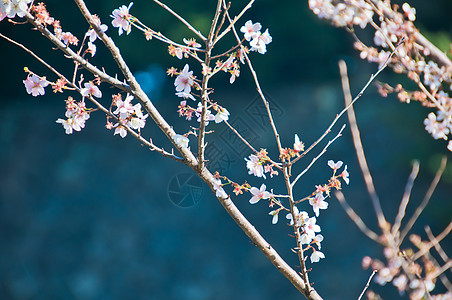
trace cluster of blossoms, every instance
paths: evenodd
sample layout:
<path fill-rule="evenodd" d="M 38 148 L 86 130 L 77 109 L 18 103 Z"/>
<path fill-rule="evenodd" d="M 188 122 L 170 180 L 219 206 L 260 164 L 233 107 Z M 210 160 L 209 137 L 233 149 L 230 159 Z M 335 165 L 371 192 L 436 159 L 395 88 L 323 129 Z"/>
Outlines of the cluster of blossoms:
<path fill-rule="evenodd" d="M 127 134 L 127 129 L 123 126 L 125 125 L 132 129 L 140 131 L 145 125 L 148 114 L 144 115 L 141 109 L 141 104 L 139 103 L 132 105 L 131 101 L 135 98 L 131 95 L 127 94 L 126 98 L 123 101 L 121 94 L 113 95 L 113 106 L 116 106 L 116 109 L 112 113 L 117 116 L 119 122 L 115 124 L 108 123 L 106 128 L 110 129 L 115 128 L 114 135 L 119 134 L 123 139 Z"/>
<path fill-rule="evenodd" d="M 121 35 L 125 31 L 128 35 L 131 31 L 131 24 L 130 22 L 132 17 L 129 13 L 129 11 L 133 4 L 133 2 L 131 2 L 128 7 L 124 5 L 123 5 L 119 8 L 114 10 L 112 13 L 111 17 L 113 18 L 112 24 L 113 26 L 118 28 L 118 34 Z"/>
<path fill-rule="evenodd" d="M 273 193 L 266 190 L 266 185 L 262 184 L 260 188 L 252 187 L 248 187 L 247 184 L 241 186 L 234 184 L 236 194 L 241 193 L 241 189 L 248 189 L 252 196 L 249 200 L 250 204 L 255 204 L 262 200 L 270 200 L 270 207 L 276 205 L 280 207 L 269 212 L 269 215 L 272 216 L 272 224 L 277 224 L 279 213 L 284 210 L 289 212 L 285 217 L 290 221 L 290 225 L 294 226 L 299 233 L 299 238 L 298 242 L 302 245 L 308 245 L 303 251 L 310 249 L 313 251 L 310 257 L 311 263 L 318 262 L 321 258 L 325 258 L 324 253 L 320 251 L 321 247 L 321 243 L 324 239 L 322 235 L 317 233 L 322 232 L 320 227 L 316 222 L 321 210 L 328 209 L 328 204 L 325 200 L 330 194 L 331 189 L 341 189 L 340 177 L 348 184 L 349 182 L 349 174 L 347 170 L 347 166 L 345 166 L 342 172 L 338 174 L 338 169 L 342 168 L 343 162 L 341 161 L 335 162 L 331 160 L 327 162 L 329 166 L 333 170 L 333 174 L 330 179 L 328 184 L 316 186 L 316 190 L 310 196 L 294 203 L 296 204 L 308 200 L 316 217 L 310 217 L 306 211 L 299 211 L 296 205 L 293 206 L 293 211 L 283 206 Z M 247 162 L 255 173 L 262 176 L 257 177 L 264 177 L 262 165 L 255 163 L 259 161 L 259 156 L 252 156 Z M 316 244 L 317 249 L 313 248 Z M 265 151 L 260 151 L 265 154 Z M 298 145 L 300 144 L 298 139 Z"/>
<path fill-rule="evenodd" d="M 371 20 L 374 14 L 372 6 L 363 0 L 352 0 L 344 2 L 329 0 L 309 0 L 309 8 L 320 18 L 330 20 L 332 24 L 338 27 L 341 27 L 353 25 L 357 25 L 364 29 Z"/>
<path fill-rule="evenodd" d="M 200 89 L 199 84 L 193 74 L 193 71 L 190 71 L 188 64 L 185 64 L 184 68 L 179 72 L 176 68 L 172 67 L 167 70 L 167 75 L 172 76 L 177 75 L 174 82 L 176 92 L 175 95 L 182 98 L 197 101 L 194 95 L 191 88 Z M 207 108 L 204 121 L 206 127 L 210 121 L 215 121 L 215 123 L 220 123 L 229 119 L 229 113 L 226 108 L 219 105 L 208 100 L 209 104 Z M 203 106 L 202 107 L 202 102 L 198 102 L 197 107 L 195 108 L 188 105 L 186 100 L 182 100 L 178 108 L 179 116 L 183 116 L 190 121 L 195 114 L 198 122 L 201 122 Z M 188 137 L 184 139 L 177 138 L 175 143 L 183 147 L 188 147 Z M 216 111 L 216 115 L 212 114 L 211 108 Z"/>
<path fill-rule="evenodd" d="M 430 295 L 436 285 L 437 277 L 441 267 L 432 260 L 430 255 L 424 256 L 421 264 L 412 260 L 417 255 L 413 249 L 409 248 L 401 251 L 386 246 L 383 251 L 386 260 L 386 264 L 378 259 L 373 259 L 369 256 L 363 257 L 362 264 L 364 269 L 372 268 L 374 270 L 378 270 L 375 280 L 378 284 L 383 285 L 390 282 L 398 289 L 400 295 L 409 294 L 410 299 L 451 299 L 452 295 L 450 292 L 444 294 L 434 295 Z M 410 241 L 421 251 L 430 244 L 421 240 L 420 236 L 414 234 L 410 236 Z"/>
<path fill-rule="evenodd" d="M 66 134 L 72 134 L 73 130 L 78 131 L 85 127 L 85 121 L 89 119 L 89 114 L 91 110 L 86 107 L 84 100 L 85 97 L 94 97 L 101 98 L 102 94 L 98 87 L 92 82 L 86 82 L 80 92 L 83 97 L 82 101 L 77 103 L 72 97 L 68 97 L 66 101 L 66 111 L 65 115 L 67 119 L 63 119 L 59 118 L 56 122 L 62 124 L 65 130 Z"/>
<path fill-rule="evenodd" d="M 390 1 L 382 1 L 374 2 L 374 6 L 369 5 L 366 1 L 360 0 L 341 1 L 323 0 L 310 0 L 309 4 L 312 11 L 321 18 L 330 20 L 333 25 L 340 27 L 351 27 L 358 24 L 363 29 L 369 24 L 374 28 L 374 43 L 376 47 L 367 45 L 357 39 L 354 45 L 360 53 L 360 57 L 373 63 L 377 63 L 380 67 L 386 63 L 395 46 L 403 40 L 403 44 L 399 45 L 395 54 L 388 62 L 390 67 L 397 73 L 404 73 L 419 86 L 420 91 L 408 92 L 399 85 L 395 89 L 385 84 L 378 88 L 384 97 L 390 92 L 396 92 L 400 101 L 408 103 L 412 100 L 419 101 L 422 105 L 439 109 L 436 113 L 430 113 L 424 122 L 426 130 L 436 139 L 449 140 L 451 131 L 452 107 L 452 99 L 446 90 L 452 90 L 452 62 L 446 58 L 438 58 L 437 54 L 432 53 L 428 45 L 421 39 L 418 31 L 413 22 L 416 18 L 416 10 L 406 3 L 401 6 L 395 5 L 391 6 Z M 449 141 L 447 148 L 452 152 L 452 141 Z M 380 17 L 374 19 L 374 14 Z"/>
<path fill-rule="evenodd" d="M 28 10 L 28 4 L 32 2 L 32 0 L 4 0 L 0 1 L 0 21 L 2 20 L 6 17 L 10 18 L 14 18 L 16 16 L 22 18 L 25 16 Z"/>
<path fill-rule="evenodd" d="M 87 108 L 84 100 L 77 102 L 70 96 L 66 101 L 66 111 L 65 115 L 67 119 L 63 119 L 59 118 L 56 122 L 62 124 L 65 130 L 66 134 L 72 134 L 74 129 L 76 131 L 81 131 L 81 129 L 85 127 L 85 122 L 89 119 L 90 115 L 90 109 Z"/>
<path fill-rule="evenodd" d="M 255 155 L 253 154 L 248 157 L 248 159 L 245 158 L 246 164 L 246 166 L 248 170 L 248 174 L 253 175 L 257 177 L 262 177 L 266 180 L 266 177 L 264 173 L 270 173 L 270 176 L 273 177 L 273 175 L 278 175 L 277 171 L 273 170 L 273 166 L 268 156 L 267 157 L 268 152 L 264 149 L 262 149 Z"/>
<path fill-rule="evenodd" d="M 268 44 L 272 42 L 272 38 L 269 33 L 267 28 L 263 33 L 260 31 L 262 27 L 260 23 L 254 23 L 254 25 L 250 19 L 245 24 L 245 25 L 241 27 L 240 31 L 244 34 L 245 39 L 250 42 L 251 49 L 249 50 L 258 52 L 261 54 L 265 54 L 267 50 L 266 47 Z"/>

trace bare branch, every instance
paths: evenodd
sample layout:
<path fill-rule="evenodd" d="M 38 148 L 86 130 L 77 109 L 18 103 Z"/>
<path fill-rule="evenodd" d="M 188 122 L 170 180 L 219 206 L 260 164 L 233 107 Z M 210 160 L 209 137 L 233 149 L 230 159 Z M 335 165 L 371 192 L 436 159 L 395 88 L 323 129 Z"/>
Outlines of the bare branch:
<path fill-rule="evenodd" d="M 183 18 L 166 5 L 157 0 L 152 0 L 156 3 L 162 7 L 173 15 L 178 19 L 184 24 L 201 39 L 204 41 L 208 40 L 203 36 L 201 32 L 197 30 L 189 23 Z"/>
<path fill-rule="evenodd" d="M 413 215 L 407 223 L 403 230 L 401 232 L 399 240 L 400 242 L 401 243 L 408 233 L 429 202 L 429 201 L 435 190 L 437 185 L 439 182 L 446 167 L 447 163 L 447 157 L 443 156 L 440 167 L 436 173 L 435 177 L 432 182 L 423 200 L 419 206 L 418 206 Z"/>
<path fill-rule="evenodd" d="M 344 196 L 342 192 L 340 191 L 336 191 L 335 194 L 336 198 L 337 198 L 349 217 L 366 236 L 378 243 L 381 244 L 379 237 L 374 231 L 370 230 L 367 226 L 362 220 L 354 211 L 346 201 Z"/>
<path fill-rule="evenodd" d="M 421 249 L 413 256 L 412 260 L 415 261 L 424 255 L 433 247 L 437 244 L 443 239 L 451 232 L 452 228 L 452 222 L 450 222 L 448 226 L 444 229 L 442 233 L 435 237 L 435 239 L 426 246 Z"/>
<path fill-rule="evenodd" d="M 331 140 L 330 140 L 320 153 L 316 156 L 306 168 L 295 178 L 291 184 L 292 188 L 296 183 L 312 166 L 326 151 L 329 146 L 338 138 L 341 136 L 342 136 L 342 132 L 345 128 L 345 124 L 344 124 L 338 134 Z"/>
<path fill-rule="evenodd" d="M 346 104 L 346 108 L 349 108 L 347 112 L 354 144 L 360 167 L 362 171 L 368 192 L 375 210 L 380 228 L 387 230 L 386 229 L 387 225 L 380 201 L 374 186 L 372 177 L 369 170 L 361 141 L 360 134 L 357 124 L 355 115 L 352 104 L 357 100 L 351 100 L 350 87 L 347 72 L 347 67 L 345 61 L 341 60 L 339 63 L 342 87 Z M 385 67 L 389 61 L 388 59 L 383 67 Z M 370 78 L 374 77 L 374 75 Z"/>
<path fill-rule="evenodd" d="M 414 183 L 419 171 L 419 163 L 418 161 L 414 161 L 412 169 L 412 171 L 409 177 L 406 185 L 404 194 L 400 203 L 398 213 L 396 216 L 393 227 L 392 228 L 392 234 L 394 237 L 399 230 L 401 225 L 401 223 L 405 215 L 406 210 Z M 403 242 L 400 240 L 399 245 Z"/>

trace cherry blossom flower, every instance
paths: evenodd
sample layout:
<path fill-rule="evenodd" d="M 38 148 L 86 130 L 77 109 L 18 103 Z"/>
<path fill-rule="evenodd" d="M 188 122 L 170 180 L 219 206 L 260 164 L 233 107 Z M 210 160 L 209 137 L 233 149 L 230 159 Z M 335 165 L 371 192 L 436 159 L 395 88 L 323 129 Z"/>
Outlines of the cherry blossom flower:
<path fill-rule="evenodd" d="M 189 71 L 189 66 L 190 65 L 186 64 L 181 72 L 176 78 L 174 84 L 175 87 L 177 92 L 183 92 L 187 94 L 191 92 L 191 87 L 194 83 L 194 81 L 192 77 L 193 73 L 193 71 Z"/>
<path fill-rule="evenodd" d="M 267 191 L 266 192 L 266 188 L 265 184 L 262 184 L 260 188 L 261 189 L 259 189 L 255 187 L 251 187 L 250 192 L 253 196 L 249 201 L 250 204 L 254 204 L 258 202 L 262 199 L 266 199 L 270 198 L 271 194 Z"/>
<path fill-rule="evenodd" d="M 131 16 L 130 17 L 129 11 L 131 7 L 133 4 L 133 2 L 131 2 L 128 7 L 124 5 L 113 11 L 111 17 L 114 18 L 112 22 L 112 26 L 120 28 L 118 30 L 118 34 L 121 36 L 124 30 L 128 35 L 131 31 L 131 25 L 129 20 Z"/>
<path fill-rule="evenodd" d="M 67 45 L 69 44 L 73 45 L 77 45 L 78 43 L 78 39 L 72 33 L 68 32 L 60 32 L 57 36 L 63 43 Z"/>
<path fill-rule="evenodd" d="M 304 224 L 304 227 L 303 227 L 306 234 L 312 239 L 314 239 L 315 235 L 316 232 L 320 232 L 321 230 L 320 226 L 316 224 L 316 217 L 312 217 L 308 219 L 307 219 Z"/>
<path fill-rule="evenodd" d="M 23 18 L 26 14 L 28 10 L 28 4 L 33 1 L 31 0 L 10 0 L 6 1 L 0 1 L 2 2 L 0 8 L 8 17 L 9 18 L 13 18 L 17 15 L 18 17 Z"/>
<path fill-rule="evenodd" d="M 304 211 L 299 212 L 298 208 L 296 207 L 294 207 L 294 212 L 295 216 L 292 215 L 292 213 L 288 213 L 286 216 L 287 219 L 290 220 L 290 225 L 294 225 L 294 218 L 296 222 L 296 226 L 298 226 L 299 227 L 304 225 L 305 223 L 309 218 L 308 213 Z"/>
<path fill-rule="evenodd" d="M 300 152 L 304 150 L 304 145 L 300 140 L 297 134 L 295 134 L 294 143 L 294 150 L 298 152 Z"/>
<path fill-rule="evenodd" d="M 77 103 L 75 101 L 71 96 L 66 101 L 66 111 L 65 115 L 67 119 L 63 119 L 59 118 L 56 122 L 62 124 L 65 130 L 66 134 L 72 134 L 74 129 L 76 131 L 81 131 L 81 129 L 85 127 L 85 123 L 90 117 L 84 101 Z"/>
<path fill-rule="evenodd" d="M 248 174 L 252 174 L 257 177 L 262 177 L 266 180 L 266 176 L 264 174 L 264 169 L 262 165 L 262 162 L 260 162 L 258 156 L 254 155 L 250 155 L 249 158 L 249 160 L 245 158 L 245 160 L 247 163 L 246 165 L 249 171 Z"/>
<path fill-rule="evenodd" d="M 321 244 L 319 244 L 323 241 L 324 237 L 320 234 L 317 234 L 312 241 L 314 243 L 317 245 L 319 250 L 321 249 Z"/>
<path fill-rule="evenodd" d="M 428 114 L 428 119 L 427 117 L 424 121 L 425 129 L 432 135 L 434 139 L 442 139 L 447 140 L 447 135 L 448 135 L 450 131 L 446 123 L 442 122 L 438 122 L 437 119 L 436 115 L 432 112 Z"/>
<path fill-rule="evenodd" d="M 80 131 L 81 131 L 81 127 L 79 123 L 78 122 L 77 123 L 75 118 L 69 118 L 65 120 L 60 118 L 56 120 L 57 123 L 61 123 L 63 125 L 66 134 L 72 134 L 73 132 L 73 130 Z"/>
<path fill-rule="evenodd" d="M 250 43 L 251 49 L 249 50 L 253 51 L 257 51 L 261 54 L 265 54 L 267 50 L 266 49 L 266 45 L 272 42 L 272 38 L 268 32 L 268 29 L 265 29 L 267 30 L 263 33 L 259 33 L 259 35 L 253 39 Z"/>
<path fill-rule="evenodd" d="M 229 197 L 228 196 L 222 187 L 222 184 L 220 179 L 215 179 L 214 181 L 213 188 L 216 192 L 216 197 L 225 198 Z"/>
<path fill-rule="evenodd" d="M 201 44 L 197 43 L 195 39 L 193 38 L 189 39 L 183 38 L 184 43 L 188 45 L 189 47 L 196 48 L 200 48 L 201 46 Z"/>
<path fill-rule="evenodd" d="M 102 96 L 102 94 L 99 88 L 90 81 L 90 82 L 84 84 L 84 88 L 82 88 L 80 92 L 83 97 L 87 97 L 90 95 L 91 95 L 97 98 L 101 98 Z"/>
<path fill-rule="evenodd" d="M 186 136 L 178 134 L 176 134 L 172 137 L 176 145 L 183 148 L 188 148 L 189 140 Z"/>
<path fill-rule="evenodd" d="M 310 244 L 312 240 L 312 238 L 308 235 L 305 233 L 304 233 L 300 236 L 299 241 L 302 244 Z"/>
<path fill-rule="evenodd" d="M 317 193 L 313 199 L 312 197 L 309 201 L 310 205 L 312 205 L 314 211 L 316 216 L 318 217 L 319 215 L 319 209 L 326 209 L 328 208 L 328 204 L 325 200 L 325 198 L 323 195 L 323 193 Z"/>
<path fill-rule="evenodd" d="M 452 140 L 450 141 L 449 142 L 447 148 L 449 150 L 452 152 Z"/>
<path fill-rule="evenodd" d="M 0 21 L 2 21 L 7 15 L 3 10 L 1 6 L 0 7 Z"/>
<path fill-rule="evenodd" d="M 131 95 L 127 94 L 125 100 L 119 99 L 116 100 L 115 104 L 117 107 L 115 111 L 112 112 L 116 115 L 120 114 L 119 115 L 120 119 L 126 119 L 128 118 L 130 114 L 132 114 L 136 111 L 135 107 L 131 104 L 131 101 L 135 98 Z M 141 109 L 141 104 L 140 107 Z"/>
<path fill-rule="evenodd" d="M 349 184 L 349 174 L 347 170 L 347 165 L 345 165 L 343 172 L 338 176 L 341 176 L 347 185 Z"/>
<path fill-rule="evenodd" d="M 270 211 L 269 214 L 269 215 L 273 216 L 272 219 L 272 224 L 276 224 L 278 221 L 279 210 L 272 210 L 274 211 Z"/>
<path fill-rule="evenodd" d="M 89 38 L 89 40 L 92 44 L 98 37 L 98 36 L 96 32 L 92 27 L 86 34 Z M 97 19 L 97 24 L 101 30 L 102 32 L 106 32 L 108 30 L 108 26 L 104 24 L 101 24 L 99 19 Z"/>
<path fill-rule="evenodd" d="M 245 25 L 241 27 L 240 31 L 244 33 L 244 36 L 247 41 L 253 40 L 254 39 L 260 34 L 261 24 L 259 23 L 255 23 L 253 24 L 251 20 L 248 20 L 245 24 Z"/>
<path fill-rule="evenodd" d="M 44 89 L 49 83 L 44 79 L 42 79 L 35 75 L 30 75 L 32 76 L 28 76 L 26 80 L 22 80 L 26 88 L 28 94 L 33 94 L 31 95 L 35 97 L 39 95 L 43 95 L 45 94 L 45 90 Z"/>
<path fill-rule="evenodd" d="M 206 111 L 205 118 L 205 126 L 208 126 L 209 122 L 215 120 L 215 116 L 211 113 L 211 111 L 207 109 Z M 195 112 L 195 113 L 197 117 L 197 121 L 200 122 L 201 122 L 202 112 L 203 106 L 201 102 L 199 102 L 198 105 L 197 109 Z"/>
<path fill-rule="evenodd" d="M 336 162 L 336 164 L 333 160 L 329 160 L 328 162 L 328 166 L 334 170 L 336 171 L 338 169 L 343 165 L 343 162 L 341 161 Z"/>
<path fill-rule="evenodd" d="M 318 262 L 319 262 L 321 258 L 325 258 L 325 257 L 324 253 L 321 252 L 317 250 L 314 250 L 314 251 L 311 255 L 310 257 L 311 263 Z"/>
<path fill-rule="evenodd" d="M 177 96 L 185 99 L 189 98 L 193 100 L 194 101 L 196 101 L 196 99 L 192 94 L 184 92 L 183 90 L 182 92 L 178 92 L 174 94 Z"/>
<path fill-rule="evenodd" d="M 127 131 L 125 127 L 121 125 L 118 125 L 115 130 L 114 135 L 119 134 L 123 139 L 127 135 Z"/>
<path fill-rule="evenodd" d="M 411 22 L 415 21 L 416 17 L 416 9 L 411 7 L 408 3 L 404 3 L 402 6 L 402 10 L 404 11 L 406 16 L 407 16 L 408 20 L 413 21 Z"/>
<path fill-rule="evenodd" d="M 227 121 L 229 118 L 229 113 L 225 108 L 221 107 L 218 110 L 217 114 L 215 116 L 215 123 L 221 123 L 223 121 Z"/>
<path fill-rule="evenodd" d="M 95 44 L 91 42 L 88 42 L 88 46 L 87 53 L 88 51 L 91 55 L 93 57 L 96 53 L 97 48 Z"/>

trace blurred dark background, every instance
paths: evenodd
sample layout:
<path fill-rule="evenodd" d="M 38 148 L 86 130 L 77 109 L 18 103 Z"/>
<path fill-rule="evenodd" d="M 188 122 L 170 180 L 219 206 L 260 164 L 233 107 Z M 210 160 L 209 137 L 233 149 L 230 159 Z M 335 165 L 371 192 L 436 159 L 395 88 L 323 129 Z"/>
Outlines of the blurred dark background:
<path fill-rule="evenodd" d="M 132 138 L 121 139 L 105 128 L 105 115 L 93 113 L 82 131 L 68 136 L 55 120 L 65 116 L 64 100 L 69 95 L 53 94 L 48 87 L 46 96 L 34 98 L 27 94 L 22 82 L 26 77 L 24 66 L 55 81 L 53 75 L 21 49 L 1 39 L 0 48 L 3 59 L 1 74 L 0 163 L 2 170 L 0 181 L 0 299 L 253 299 L 302 298 L 284 277 L 274 268 L 231 219 L 208 189 L 187 167 L 149 151 Z M 266 0 L 256 2 L 238 25 L 250 19 L 268 28 L 273 40 L 266 55 L 250 54 L 264 91 L 271 103 L 284 146 L 291 146 L 295 132 L 308 146 L 324 131 L 343 106 L 337 60 L 347 60 L 353 94 L 360 90 L 377 67 L 360 60 L 349 35 L 319 19 L 308 9 L 307 1 L 274 2 Z M 388 220 L 394 219 L 413 160 L 418 159 L 422 165 L 407 212 L 411 214 L 422 200 L 443 155 L 452 158 L 444 141 L 435 141 L 424 129 L 423 120 L 430 111 L 415 104 L 402 104 L 393 96 L 381 98 L 372 85 L 355 106 L 369 165 Z M 314 285 L 325 299 L 357 299 L 371 272 L 361 269 L 361 258 L 366 255 L 382 258 L 382 248 L 369 241 L 351 222 L 335 199 L 331 197 L 328 210 L 322 212 L 318 220 L 325 238 L 321 248 L 327 258 L 314 265 L 310 275 Z M 113 9 L 127 3 L 116 1 L 85 1 L 92 12 L 98 14 L 135 74 L 157 107 L 178 132 L 185 133 L 192 124 L 178 118 L 176 110 L 180 100 L 174 94 L 173 78 L 166 78 L 165 71 L 170 66 L 181 68 L 186 63 L 198 71 L 193 61 L 179 60 L 168 55 L 166 46 L 157 41 L 146 41 L 141 33 L 134 29 L 129 36 L 119 36 L 109 17 Z M 239 79 L 230 87 L 227 74 L 219 74 L 212 82 L 214 100 L 227 107 L 231 113 L 230 121 L 248 137 L 256 148 L 267 148 L 271 154 L 275 153 L 274 139 L 268 126 L 263 123 L 260 103 L 249 72 L 243 66 Z M 330 175 L 327 160 L 344 160 L 350 172 L 350 185 L 343 190 L 350 204 L 373 229 L 376 223 L 354 152 L 350 134 L 347 127 L 343 135 L 301 180 L 296 190 L 300 198 L 309 194 L 316 184 L 326 183 Z M 210 167 L 238 182 L 247 181 L 255 187 L 264 183 L 276 193 L 282 193 L 284 185 L 280 178 L 261 180 L 247 176 L 244 157 L 250 155 L 223 124 L 211 124 L 214 135 L 209 136 Z M 294 244 L 283 215 L 277 225 L 272 225 L 266 204 L 249 205 L 247 194 L 233 199 L 246 216 L 291 265 L 297 265 L 297 257 L 289 250 Z M 417 27 L 446 52 L 452 33 L 452 24 L 449 20 L 452 3 L 448 0 L 426 2 L 419 0 L 410 2 L 417 10 Z M 38 33 L 30 30 L 29 25 L 13 25 L 4 20 L 0 23 L 0 32 L 24 44 L 70 78 L 74 67 Z M 451 221 L 452 168 L 450 164 L 433 197 L 413 230 L 425 237 L 423 226 L 428 223 L 436 235 Z M 194 35 L 166 11 L 151 1 L 136 1 L 131 12 L 152 28 L 179 42 Z M 190 0 L 186 1 L 168 1 L 168 5 L 206 34 L 216 5 L 215 1 Z M 60 20 L 64 31 L 69 31 L 81 38 L 88 28 L 73 1 L 46 1 L 50 14 Z M 106 50 L 98 41 L 98 54 L 89 61 L 113 74 L 118 71 Z M 143 135 L 169 150 L 169 145 L 149 119 Z M 391 285 L 380 287 L 371 285 L 387 299 L 398 298 L 396 288 Z M 393 84 L 407 81 L 385 70 L 378 79 Z M 302 171 L 321 148 L 294 168 L 294 173 Z M 234 16 L 246 5 L 246 1 L 232 2 L 231 12 Z M 117 91 L 104 88 L 102 103 L 109 105 L 110 94 Z M 330 140 L 346 121 L 343 117 L 334 128 Z M 233 40 L 226 37 L 219 49 L 224 51 Z M 450 238 L 443 244 L 450 255 Z"/>

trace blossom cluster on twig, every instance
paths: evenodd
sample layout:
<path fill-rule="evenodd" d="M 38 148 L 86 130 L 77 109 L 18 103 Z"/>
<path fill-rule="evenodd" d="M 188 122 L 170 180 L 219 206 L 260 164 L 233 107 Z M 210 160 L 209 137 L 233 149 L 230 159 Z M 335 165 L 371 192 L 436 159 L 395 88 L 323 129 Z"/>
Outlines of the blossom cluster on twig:
<path fill-rule="evenodd" d="M 309 7 L 320 18 L 329 20 L 334 26 L 346 28 L 353 36 L 355 40 L 354 46 L 360 53 L 360 57 L 372 63 L 383 64 L 399 43 L 404 42 L 396 49 L 396 55 L 390 58 L 389 66 L 397 73 L 403 73 L 418 86 L 419 90 L 411 91 L 398 84 L 394 87 L 384 83 L 378 85 L 379 92 L 384 97 L 393 92 L 397 94 L 399 100 L 403 102 L 418 101 L 424 106 L 436 109 L 436 112 L 430 112 L 424 122 L 426 131 L 430 133 L 434 139 L 449 140 L 447 147 L 452 152 L 452 100 L 451 96 L 452 86 L 452 62 L 447 55 L 437 48 L 421 35 L 414 23 L 416 16 L 416 9 L 405 3 L 401 6 L 394 4 L 389 0 L 382 1 L 376 0 L 348 0 L 344 1 L 322 0 L 309 0 Z M 373 45 L 366 44 L 359 38 L 356 25 L 362 29 L 371 28 L 374 34 Z"/>

